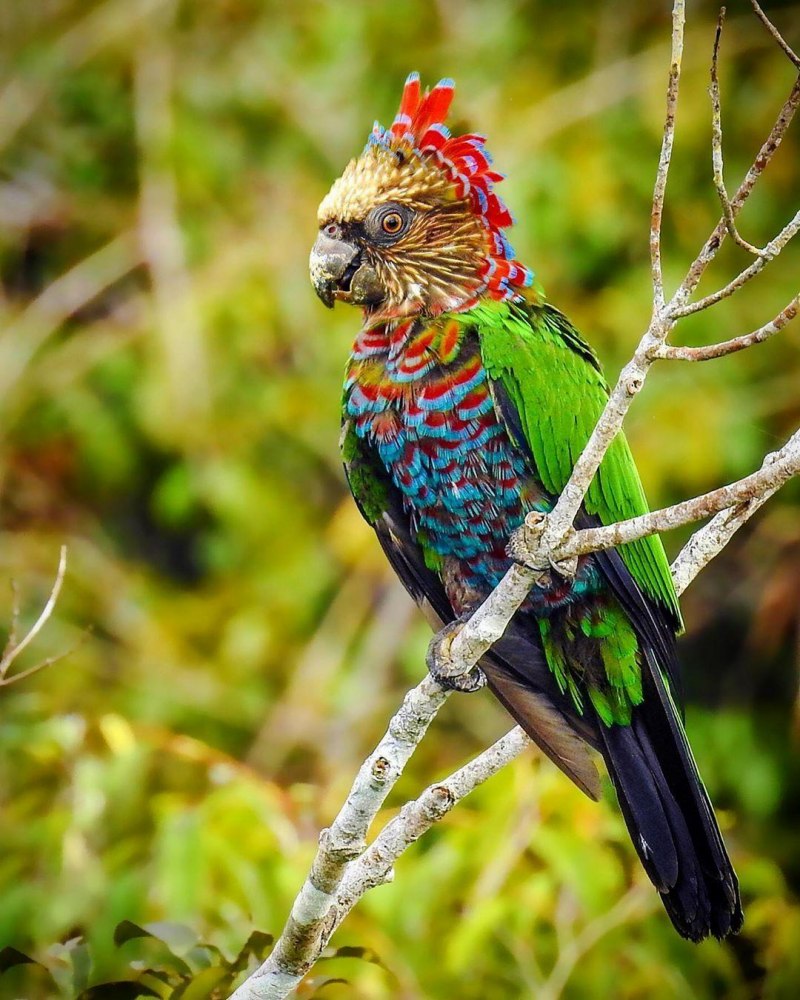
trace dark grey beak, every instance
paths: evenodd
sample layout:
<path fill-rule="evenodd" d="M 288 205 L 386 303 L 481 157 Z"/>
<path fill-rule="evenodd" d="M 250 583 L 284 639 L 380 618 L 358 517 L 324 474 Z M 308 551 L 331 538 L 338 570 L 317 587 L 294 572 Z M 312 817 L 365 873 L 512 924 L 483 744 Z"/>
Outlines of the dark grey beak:
<path fill-rule="evenodd" d="M 311 280 L 317 294 L 323 303 L 330 308 L 338 300 L 360 305 L 372 305 L 381 301 L 384 295 L 373 267 L 361 261 L 360 249 L 348 241 L 331 237 L 322 232 L 318 236 L 311 251 L 309 263 Z"/>
<path fill-rule="evenodd" d="M 332 308 L 336 292 L 349 291 L 350 280 L 358 265 L 359 248 L 345 240 L 334 239 L 320 232 L 311 251 L 309 263 L 311 280 L 317 294 L 326 307 Z"/>

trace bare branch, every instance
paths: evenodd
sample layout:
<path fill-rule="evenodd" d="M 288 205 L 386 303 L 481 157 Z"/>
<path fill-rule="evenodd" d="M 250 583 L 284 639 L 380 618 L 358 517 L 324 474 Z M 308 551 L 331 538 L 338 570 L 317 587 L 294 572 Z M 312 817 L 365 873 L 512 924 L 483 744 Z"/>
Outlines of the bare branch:
<path fill-rule="evenodd" d="M 17 658 L 30 644 L 40 632 L 53 613 L 62 587 L 67 565 L 67 546 L 61 545 L 58 570 L 49 596 L 39 616 L 27 634 L 18 642 L 9 640 L 0 662 L 0 684 L 10 682 L 7 678 L 7 673 Z M 46 665 L 46 661 L 14 677 L 15 681 L 27 676 Z M 12 634 L 16 631 L 13 624 L 18 616 L 18 604 L 15 603 L 14 613 L 12 619 Z"/>
<path fill-rule="evenodd" d="M 690 361 L 695 362 L 713 360 L 742 350 L 765 341 L 785 327 L 797 314 L 800 307 L 800 292 L 768 323 L 749 333 L 719 343 L 699 347 L 662 345 L 655 355 L 660 359 Z"/>
<path fill-rule="evenodd" d="M 397 817 L 388 824 L 365 853 L 348 870 L 340 890 L 339 905 L 342 919 L 368 888 L 391 879 L 392 866 L 399 856 L 468 794 L 528 748 L 532 742 L 520 727 L 515 727 L 493 745 L 448 777 L 428 787 L 417 799 L 406 804 Z"/>
<path fill-rule="evenodd" d="M 766 456 L 760 470 L 735 482 L 686 501 L 608 526 L 586 529 L 575 532 L 558 549 L 551 553 L 550 559 L 560 563 L 567 559 L 614 547 L 657 533 L 671 530 L 700 520 L 727 509 L 750 503 L 768 491 L 772 494 L 792 478 L 800 473 L 800 429 L 787 442 L 781 449 Z M 523 548 L 518 545 L 514 556 L 518 558 Z M 539 563 L 532 561 L 534 568 Z"/>
<path fill-rule="evenodd" d="M 769 323 L 749 334 L 705 348 L 673 348 L 665 342 L 677 318 L 707 307 L 736 291 L 785 246 L 800 226 L 800 213 L 762 252 L 738 238 L 733 220 L 780 143 L 800 103 L 800 77 L 795 84 L 758 156 L 731 200 L 723 182 L 722 139 L 717 70 L 719 31 L 716 38 L 712 70 L 712 98 L 715 120 L 714 170 L 724 214 L 669 303 L 664 303 L 661 230 L 667 179 L 673 148 L 685 20 L 685 0 L 673 0 L 672 51 L 664 131 L 654 191 L 650 236 L 653 309 L 651 320 L 631 360 L 625 367 L 551 514 L 530 516 L 508 545 L 513 558 L 525 558 L 528 566 L 514 565 L 482 606 L 460 627 L 444 652 L 453 676 L 468 673 L 503 632 L 533 586 L 554 568 L 569 575 L 579 555 L 607 548 L 721 512 L 693 537 L 672 568 L 679 593 L 759 506 L 792 476 L 800 473 L 800 431 L 749 477 L 694 499 L 611 526 L 575 532 L 572 525 L 593 478 L 656 358 L 705 359 L 725 355 L 763 341 L 786 325 L 799 309 L 800 295 Z M 234 993 L 235 1000 L 280 1000 L 300 983 L 341 921 L 366 891 L 392 878 L 394 862 L 401 853 L 470 791 L 525 748 L 529 738 L 518 728 L 450 777 L 433 785 L 402 809 L 367 849 L 365 845 L 369 826 L 448 693 L 428 677 L 407 698 L 380 744 L 362 767 L 346 802 L 330 829 L 321 836 L 319 850 L 279 941 L 264 965 Z M 724 289 L 688 306 L 688 300 L 728 232 L 759 258 Z"/>
<path fill-rule="evenodd" d="M 0 687 L 15 684 L 31 676 L 36 673 L 61 661 L 72 655 L 86 640 L 90 634 L 91 630 L 87 629 L 81 633 L 77 642 L 67 649 L 60 653 L 46 658 L 9 678 L 4 677 L 0 677 Z"/>
<path fill-rule="evenodd" d="M 723 288 L 692 303 L 680 305 L 670 309 L 671 318 L 675 320 L 706 309 L 731 295 L 762 271 L 766 264 L 778 256 L 791 239 L 800 231 L 800 210 L 775 238 L 771 241 L 759 252 L 760 256 Z"/>
<path fill-rule="evenodd" d="M 379 810 L 448 694 L 430 678 L 426 678 L 408 693 L 400 709 L 390 722 L 387 732 L 374 751 L 361 767 L 346 801 L 330 828 L 321 833 L 319 848 L 306 881 L 296 899 L 285 927 L 271 954 L 258 974 L 266 983 L 291 981 L 285 992 L 236 992 L 236 997 L 283 997 L 315 962 L 331 933 L 332 910 L 346 866 L 365 851 L 367 832 Z"/>
<path fill-rule="evenodd" d="M 460 676 L 469 672 L 488 649 L 501 638 L 511 618 L 526 598 L 531 588 L 536 583 L 539 573 L 519 563 L 515 563 L 506 573 L 501 583 L 471 616 L 469 620 L 458 632 L 447 650 L 438 651 L 447 667 L 445 672 L 451 676 Z"/>
<path fill-rule="evenodd" d="M 787 43 L 777 29 L 772 23 L 760 6 L 755 0 L 750 0 L 756 14 L 784 52 L 797 69 L 800 70 L 800 58 Z"/>
<path fill-rule="evenodd" d="M 719 512 L 709 523 L 693 534 L 671 566 L 671 571 L 676 592 L 680 596 L 705 566 L 722 551 L 734 535 L 777 491 L 782 484 L 778 484 L 745 502 Z"/>
<path fill-rule="evenodd" d="M 667 108 L 661 149 L 656 176 L 651 215 L 650 242 L 651 269 L 654 298 L 654 308 L 657 312 L 664 304 L 664 295 L 661 253 L 661 233 L 665 193 L 674 142 L 675 124 L 683 50 L 685 23 L 685 0 L 675 0 L 673 7 L 671 60 L 667 96 Z"/>
<path fill-rule="evenodd" d="M 448 777 L 428 787 L 416 800 L 408 802 L 397 817 L 389 823 L 370 846 L 348 865 L 337 886 L 335 897 L 327 896 L 324 920 L 314 950 L 299 967 L 291 967 L 277 945 L 261 967 L 236 990 L 230 1000 L 281 1000 L 298 985 L 335 930 L 362 896 L 370 889 L 390 881 L 393 876 L 393 864 L 402 853 L 469 793 L 519 755 L 530 745 L 530 740 L 519 727 L 515 727 L 492 746 Z M 297 909 L 297 901 L 293 910 L 293 917 Z"/>
<path fill-rule="evenodd" d="M 749 196 L 755 184 L 776 152 L 800 104 L 800 76 L 794 84 L 789 96 L 782 107 L 771 130 L 730 203 L 733 216 L 737 214 Z M 695 290 L 708 266 L 714 259 L 727 234 L 726 221 L 723 217 L 718 223 L 689 269 L 685 278 L 672 300 L 675 306 L 682 307 Z"/>
<path fill-rule="evenodd" d="M 728 234 L 739 246 L 756 256 L 760 256 L 764 252 L 747 241 L 739 234 L 735 224 L 734 213 L 727 191 L 724 180 L 723 146 L 722 133 L 720 92 L 718 74 L 718 58 L 721 35 L 726 11 L 726 7 L 721 7 L 719 14 L 712 55 L 710 92 L 712 103 L 712 155 L 713 179 L 721 205 Z"/>

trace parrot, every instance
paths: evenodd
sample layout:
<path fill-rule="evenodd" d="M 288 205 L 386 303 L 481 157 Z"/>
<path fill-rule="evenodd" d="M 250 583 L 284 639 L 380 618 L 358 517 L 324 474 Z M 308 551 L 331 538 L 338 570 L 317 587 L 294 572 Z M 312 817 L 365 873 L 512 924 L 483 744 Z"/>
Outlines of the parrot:
<path fill-rule="evenodd" d="M 506 233 L 514 219 L 494 188 L 501 180 L 480 133 L 453 134 L 446 124 L 456 85 L 448 78 L 423 91 L 417 72 L 405 81 L 398 112 L 388 129 L 376 122 L 361 154 L 350 161 L 321 203 L 309 265 L 312 285 L 326 307 L 340 301 L 361 307 L 363 318 L 346 365 L 342 401 L 341 451 L 348 488 L 397 575 L 437 632 L 426 662 L 433 677 L 450 690 L 473 691 L 486 686 L 547 757 L 592 799 L 602 797 L 595 752 L 603 758 L 633 845 L 678 934 L 692 941 L 737 933 L 744 922 L 738 882 L 685 733 L 676 639 L 684 627 L 665 551 L 658 535 L 580 557 L 571 574 L 554 569 L 533 587 L 500 639 L 465 677 L 447 676 L 441 651 L 512 567 L 508 541 L 532 511 L 544 516 L 552 510 L 607 401 L 609 390 L 595 352 L 563 313 L 547 301 L 531 270 L 518 260 Z M 612 524 L 647 512 L 648 506 L 631 450 L 621 431 L 607 451 L 574 521 L 577 528 Z"/>

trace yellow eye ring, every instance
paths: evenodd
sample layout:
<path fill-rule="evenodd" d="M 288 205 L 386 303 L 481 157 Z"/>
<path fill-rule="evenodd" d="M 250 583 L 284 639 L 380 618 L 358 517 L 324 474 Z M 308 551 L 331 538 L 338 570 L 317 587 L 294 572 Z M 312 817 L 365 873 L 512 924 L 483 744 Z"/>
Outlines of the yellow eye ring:
<path fill-rule="evenodd" d="M 397 235 L 403 227 L 403 217 L 397 212 L 390 212 L 385 215 L 381 221 L 381 226 L 384 232 L 388 235 Z"/>

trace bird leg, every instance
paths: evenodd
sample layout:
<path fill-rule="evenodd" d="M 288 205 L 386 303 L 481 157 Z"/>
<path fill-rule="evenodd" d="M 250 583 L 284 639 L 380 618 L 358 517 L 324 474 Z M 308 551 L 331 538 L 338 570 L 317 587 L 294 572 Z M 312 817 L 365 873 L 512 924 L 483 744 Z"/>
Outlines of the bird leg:
<path fill-rule="evenodd" d="M 548 516 L 538 511 L 529 511 L 522 525 L 511 535 L 506 550 L 509 557 L 524 566 L 535 571 L 537 575 L 536 586 L 548 590 L 553 584 L 552 573 L 569 580 L 574 579 L 578 568 L 578 556 L 569 556 L 560 560 L 547 555 L 546 562 L 537 562 L 532 554 L 538 551 Z"/>
<path fill-rule="evenodd" d="M 465 623 L 471 617 L 472 609 L 463 613 L 453 621 L 447 624 L 436 633 L 429 644 L 426 656 L 426 662 L 430 675 L 439 685 L 448 690 L 470 693 L 480 690 L 486 683 L 486 676 L 477 665 L 467 672 L 455 672 L 450 654 L 451 645 Z"/>

